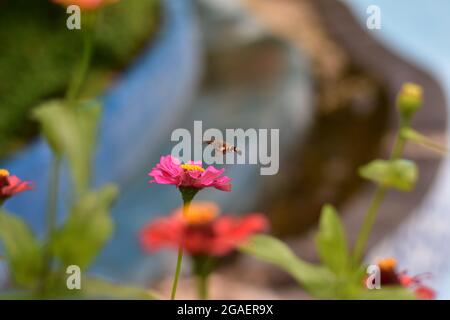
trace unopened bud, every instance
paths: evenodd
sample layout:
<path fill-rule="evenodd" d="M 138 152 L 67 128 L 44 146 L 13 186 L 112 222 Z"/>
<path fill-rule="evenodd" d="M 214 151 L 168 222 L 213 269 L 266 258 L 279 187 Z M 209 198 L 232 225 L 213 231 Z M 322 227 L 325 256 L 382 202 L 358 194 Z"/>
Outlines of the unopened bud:
<path fill-rule="evenodd" d="M 403 117 L 409 118 L 420 108 L 422 104 L 422 100 L 423 90 L 421 86 L 413 83 L 404 83 L 402 88 L 398 95 L 397 100 L 397 107 Z"/>

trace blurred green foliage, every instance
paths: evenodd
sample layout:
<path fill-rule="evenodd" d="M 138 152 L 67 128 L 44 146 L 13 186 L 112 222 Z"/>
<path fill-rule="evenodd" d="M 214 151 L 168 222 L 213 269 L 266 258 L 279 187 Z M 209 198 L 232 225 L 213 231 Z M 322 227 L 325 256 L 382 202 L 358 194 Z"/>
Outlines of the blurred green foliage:
<path fill-rule="evenodd" d="M 262 261 L 275 265 L 289 274 L 310 293 L 318 297 L 324 297 L 328 295 L 333 279 L 333 275 L 328 269 L 323 266 L 315 265 L 305 261 L 296 256 L 286 244 L 274 237 L 267 235 L 257 235 L 252 237 L 246 244 L 240 247 L 240 250 L 257 258 Z"/>
<path fill-rule="evenodd" d="M 69 265 L 78 264 L 83 270 L 90 264 L 109 236 L 113 229 L 112 221 L 109 216 L 109 208 L 117 192 L 115 186 L 107 186 L 100 190 L 92 192 L 79 201 L 74 207 L 67 222 L 61 227 L 50 241 L 51 248 L 57 258 L 59 267 L 48 274 L 45 273 L 46 247 L 47 243 L 38 240 L 23 219 L 0 208 L 0 241 L 3 245 L 14 285 L 8 290 L 0 293 L 0 299 L 72 298 L 145 299 L 156 299 L 156 294 L 149 290 L 135 286 L 109 282 L 103 279 L 83 275 L 81 282 L 81 290 L 67 290 L 66 283 L 67 275 L 64 269 Z"/>
<path fill-rule="evenodd" d="M 23 219 L 0 209 L 0 243 L 3 247 L 11 276 L 12 284 L 5 294 L 1 294 L 0 298 L 19 298 L 24 299 L 37 298 L 42 299 L 53 298 L 96 297 L 153 299 L 154 295 L 146 289 L 127 285 L 122 285 L 95 278 L 84 276 L 78 291 L 70 291 L 66 281 L 68 267 L 77 266 L 80 273 L 88 268 L 111 236 L 114 230 L 114 222 L 110 214 L 112 206 L 118 195 L 118 188 L 110 183 L 98 189 L 92 189 L 89 183 L 91 158 L 95 143 L 101 106 L 91 102 L 76 101 L 72 103 L 66 103 L 62 100 L 51 100 L 35 109 L 34 113 L 42 128 L 42 133 L 56 157 L 68 161 L 70 169 L 72 183 L 76 192 L 70 203 L 71 209 L 65 222 L 57 226 L 50 219 L 55 219 L 50 206 L 47 213 L 48 230 L 45 239 L 38 239 Z M 49 189 L 56 188 L 57 184 L 54 180 Z M 60 170 L 59 164 L 56 169 Z"/>
<path fill-rule="evenodd" d="M 359 170 L 360 176 L 376 183 L 383 187 L 394 188 L 403 191 L 409 191 L 413 189 L 418 178 L 418 169 L 416 164 L 412 161 L 403 159 L 387 160 L 378 160 L 373 161 L 366 165 L 362 166 Z"/>
<path fill-rule="evenodd" d="M 0 211 L 0 240 L 4 247 L 6 257 L 9 263 L 11 274 L 17 284 L 28 289 L 32 289 L 36 284 L 42 270 L 43 262 L 43 249 L 41 245 L 33 234 L 31 230 L 25 222 L 19 217 L 1 210 Z"/>
<path fill-rule="evenodd" d="M 4 156 L 19 147 L 38 132 L 37 126 L 31 119 L 29 110 L 48 98 L 63 96 L 75 65 L 82 50 L 82 35 L 80 30 L 67 30 L 66 25 L 67 15 L 64 8 L 54 4 L 47 0 L 7 0 L 0 2 L 0 156 Z M 115 72 L 120 71 L 139 51 L 157 30 L 160 13 L 159 0 L 126 0 L 104 7 L 95 38 L 93 62 L 83 92 L 84 96 L 98 94 L 112 78 Z"/>
<path fill-rule="evenodd" d="M 350 256 L 344 227 L 341 222 L 338 214 L 335 208 L 330 205 L 325 205 L 322 210 L 321 215 L 319 228 L 320 232 L 316 235 L 316 247 L 321 260 L 333 272 L 338 275 L 344 275 L 350 265 Z"/>
<path fill-rule="evenodd" d="M 409 127 L 408 127 L 401 129 L 401 136 L 402 138 L 421 146 L 422 146 L 445 156 L 449 153 L 449 150 L 445 146 L 430 139 L 424 135 L 417 131 Z"/>
<path fill-rule="evenodd" d="M 55 257 L 59 258 L 65 266 L 76 265 L 83 269 L 90 265 L 95 257 L 112 234 L 114 227 L 109 210 L 118 193 L 117 187 L 113 185 L 108 185 L 97 191 L 92 191 L 81 198 L 73 207 L 66 222 L 53 236 L 51 240 L 51 249 Z"/>
<path fill-rule="evenodd" d="M 51 100 L 46 102 L 34 109 L 34 116 L 41 124 L 43 132 L 48 142 L 55 154 L 59 156 L 67 156 L 68 161 L 74 177 L 74 181 L 75 189 L 79 195 L 84 193 L 87 189 L 89 184 L 91 164 L 91 158 L 95 145 L 94 145 L 98 122 L 100 118 L 102 110 L 101 106 L 94 101 L 80 102 L 74 107 L 67 107 L 62 100 Z"/>
<path fill-rule="evenodd" d="M 315 298 L 324 299 L 349 299 L 353 300 L 382 299 L 397 300 L 410 299 L 414 299 L 414 293 L 405 288 L 394 286 L 385 286 L 380 290 L 369 290 L 364 287 L 364 282 L 365 268 L 356 269 L 350 265 L 346 265 L 344 270 L 339 267 L 338 274 L 331 269 L 336 269 L 336 261 L 345 261 L 351 259 L 348 257 L 335 258 L 343 252 L 338 253 L 334 252 L 333 242 L 339 243 L 335 246 L 341 246 L 342 241 L 341 236 L 341 232 L 336 232 L 335 220 L 340 218 L 331 211 L 325 208 L 326 212 L 322 212 L 321 220 L 318 238 L 323 239 L 327 239 L 327 245 L 321 248 L 321 258 L 324 265 L 317 265 L 309 263 L 296 256 L 288 246 L 281 241 L 269 235 L 261 235 L 253 236 L 247 244 L 241 247 L 242 251 L 251 255 L 265 262 L 273 264 L 289 274 L 310 294 Z M 333 221 L 322 221 L 329 219 Z"/>
<path fill-rule="evenodd" d="M 9 138 L 19 136 L 23 138 L 34 132 L 29 125 L 30 106 L 40 102 L 31 114 L 41 127 L 41 132 L 54 154 L 53 168 L 54 172 L 49 188 L 49 206 L 47 210 L 47 236 L 39 240 L 23 219 L 0 209 L 0 243 L 4 249 L 11 276 L 11 284 L 0 298 L 15 296 L 26 299 L 31 298 L 110 297 L 126 298 L 130 297 L 153 298 L 152 294 L 145 289 L 83 276 L 82 290 L 72 292 L 66 282 L 68 267 L 77 266 L 80 273 L 88 268 L 114 231 L 114 222 L 109 214 L 119 191 L 115 185 L 108 184 L 96 190 L 90 187 L 91 164 L 102 106 L 93 99 L 84 99 L 89 94 L 95 94 L 100 87 L 84 91 L 79 98 L 78 87 L 74 98 L 58 99 L 45 99 L 60 95 L 66 90 L 73 71 L 80 70 L 79 57 L 83 44 L 82 31 L 68 31 L 65 27 L 65 16 L 63 8 L 54 6 L 44 1 L 28 2 L 18 1 L 4 4 L 7 14 L 0 10 L 0 26 L 11 26 L 13 31 L 0 28 L 0 41 L 5 38 L 5 54 L 0 62 L 0 78 L 12 80 L 0 82 L 0 107 L 0 139 L 3 152 L 13 147 Z M 98 75 L 107 73 L 112 68 L 123 67 L 139 48 L 139 39 L 143 41 L 150 30 L 155 30 L 155 19 L 149 19 L 148 12 L 155 12 L 156 0 L 127 0 L 106 8 L 96 28 L 94 66 L 86 85 L 89 88 L 93 78 L 98 83 Z M 59 174 L 62 160 L 68 163 L 74 192 L 69 201 L 70 210 L 66 222 L 56 225 Z M 25 9 L 23 16 L 20 9 Z M 3 14 L 7 19 L 1 20 Z"/>
<path fill-rule="evenodd" d="M 242 246 L 241 250 L 261 260 L 275 265 L 291 275 L 308 293 L 317 298 L 334 299 L 415 299 L 414 292 L 406 287 L 388 285 L 379 290 L 367 290 L 364 285 L 366 266 L 362 259 L 364 250 L 386 190 L 391 188 L 403 191 L 411 191 L 414 187 L 418 178 L 419 171 L 415 162 L 401 158 L 406 141 L 411 141 L 430 148 L 441 153 L 447 151 L 443 147 L 414 130 L 410 126 L 410 119 L 422 104 L 421 96 L 422 90 L 419 85 L 405 84 L 399 95 L 397 107 L 400 113 L 400 126 L 398 136 L 389 160 L 376 159 L 358 169 L 360 176 L 378 185 L 368 209 L 352 253 L 350 252 L 344 226 L 336 209 L 330 205 L 322 206 L 318 232 L 316 236 L 316 248 L 321 264 L 312 264 L 304 261 L 298 257 L 282 242 L 270 236 L 260 235 L 252 237 L 248 244 Z"/>

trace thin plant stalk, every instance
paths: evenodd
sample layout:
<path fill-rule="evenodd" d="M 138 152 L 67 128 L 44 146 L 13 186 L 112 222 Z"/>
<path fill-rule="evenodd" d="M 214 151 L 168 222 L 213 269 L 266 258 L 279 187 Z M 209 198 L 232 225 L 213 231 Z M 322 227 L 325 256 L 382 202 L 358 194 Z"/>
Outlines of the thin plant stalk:
<path fill-rule="evenodd" d="M 215 260 L 210 256 L 197 256 L 194 260 L 194 273 L 196 277 L 198 298 L 202 300 L 208 300 L 208 284 L 209 276 L 214 266 Z"/>
<path fill-rule="evenodd" d="M 379 209 L 385 197 L 387 191 L 386 187 L 378 185 L 373 195 L 365 216 L 363 223 L 359 232 L 357 238 L 353 252 L 352 258 L 353 264 L 357 266 L 361 261 L 372 229 L 377 217 Z M 401 157 L 406 141 L 405 137 L 401 133 L 404 128 L 408 128 L 410 126 L 410 122 L 408 120 L 402 119 L 399 132 L 397 134 L 396 141 L 391 154 L 390 159 L 395 160 Z"/>
<path fill-rule="evenodd" d="M 84 32 L 83 51 L 82 56 L 78 65 L 74 72 L 74 74 L 66 93 L 66 101 L 69 105 L 78 97 L 80 89 L 88 71 L 92 54 L 93 31 L 89 29 Z M 58 193 L 60 176 L 61 162 L 61 155 L 54 155 L 52 166 L 52 171 L 50 180 L 49 191 L 48 216 L 47 217 L 47 233 L 50 234 L 56 226 L 56 217 Z"/>
<path fill-rule="evenodd" d="M 82 85 L 86 77 L 90 64 L 92 56 L 93 50 L 93 29 L 92 31 L 93 23 L 92 25 L 87 26 L 87 30 L 83 34 L 83 49 L 81 58 L 77 67 L 75 70 L 67 91 L 66 94 L 66 100 L 69 104 L 73 104 L 74 100 L 79 96 Z M 95 15 L 93 19 L 95 22 Z"/>
<path fill-rule="evenodd" d="M 202 273 L 197 276 L 197 290 L 199 299 L 203 300 L 207 300 L 208 298 L 208 275 Z"/>
<path fill-rule="evenodd" d="M 51 167 L 51 174 L 49 184 L 48 212 L 46 221 L 47 229 L 47 235 L 50 236 L 54 232 L 56 225 L 57 213 L 58 199 L 59 185 L 60 177 L 61 157 L 55 154 Z"/>
<path fill-rule="evenodd" d="M 60 176 L 61 156 L 55 155 L 52 162 L 51 167 L 51 172 L 49 182 L 48 207 L 47 212 L 46 222 L 47 232 L 47 238 L 49 242 L 52 237 L 56 227 L 57 212 L 58 202 L 58 196 Z M 51 272 L 52 262 L 52 256 L 47 244 L 44 254 L 44 263 L 42 271 L 42 280 L 37 289 L 37 293 L 38 297 L 45 297 L 46 291 L 46 284 Z"/>
<path fill-rule="evenodd" d="M 93 40 L 93 34 L 92 30 L 88 30 L 84 33 L 83 46 L 83 52 L 79 63 L 70 82 L 65 98 L 68 105 L 72 105 L 78 96 L 83 82 L 88 71 L 92 54 Z M 56 227 L 60 173 L 62 160 L 60 155 L 55 154 L 53 157 L 49 187 L 48 204 L 46 221 L 47 231 L 47 240 L 50 241 Z M 47 248 L 44 257 L 44 264 L 42 281 L 38 288 L 38 296 L 45 296 L 45 284 L 51 274 L 52 256 L 49 248 Z"/>
<path fill-rule="evenodd" d="M 182 262 L 183 258 L 183 250 L 182 245 L 180 245 L 178 251 L 178 255 L 177 260 L 176 269 L 173 281 L 171 293 L 171 300 L 175 300 L 176 294 L 179 278 L 181 271 Z"/>
<path fill-rule="evenodd" d="M 171 300 L 175 300 L 176 296 L 176 294 L 179 278 L 181 271 L 182 262 L 183 258 L 183 248 L 181 242 L 179 246 L 178 253 L 176 267 L 176 268 L 173 281 L 171 293 Z M 188 213 L 191 201 L 193 197 L 193 196 L 189 199 L 185 196 L 184 195 L 182 191 L 183 199 L 183 214 L 185 217 Z"/>

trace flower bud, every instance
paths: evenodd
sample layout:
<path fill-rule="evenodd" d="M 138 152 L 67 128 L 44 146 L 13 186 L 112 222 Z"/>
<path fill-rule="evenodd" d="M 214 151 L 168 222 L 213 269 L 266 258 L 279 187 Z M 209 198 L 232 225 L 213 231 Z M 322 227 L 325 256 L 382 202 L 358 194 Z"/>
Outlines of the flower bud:
<path fill-rule="evenodd" d="M 400 112 L 402 117 L 409 118 L 420 108 L 422 104 L 422 100 L 423 90 L 421 86 L 413 83 L 404 83 L 402 88 L 397 97 L 397 107 Z"/>

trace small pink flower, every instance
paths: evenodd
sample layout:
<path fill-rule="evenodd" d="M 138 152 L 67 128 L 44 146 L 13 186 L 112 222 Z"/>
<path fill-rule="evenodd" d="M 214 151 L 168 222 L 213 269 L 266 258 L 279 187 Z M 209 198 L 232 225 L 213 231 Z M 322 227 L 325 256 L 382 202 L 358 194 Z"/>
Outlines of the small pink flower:
<path fill-rule="evenodd" d="M 106 4 L 118 1 L 119 0 L 51 0 L 55 3 L 60 4 L 66 6 L 75 5 L 79 6 L 82 10 L 94 10 Z"/>
<path fill-rule="evenodd" d="M 162 156 L 159 163 L 153 168 L 149 174 L 154 179 L 149 182 L 151 183 L 166 184 L 187 188 L 201 189 L 211 187 L 224 191 L 231 191 L 231 178 L 222 175 L 225 169 L 217 169 L 212 166 L 208 166 L 205 170 L 199 161 L 190 161 L 183 165 L 180 160 L 170 155 Z"/>
<path fill-rule="evenodd" d="M 13 196 L 18 193 L 32 189 L 32 186 L 30 182 L 22 181 L 16 176 L 11 176 L 8 171 L 4 169 L 0 169 L 0 203 Z"/>

